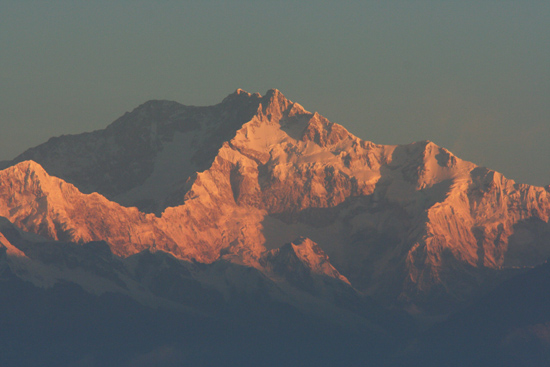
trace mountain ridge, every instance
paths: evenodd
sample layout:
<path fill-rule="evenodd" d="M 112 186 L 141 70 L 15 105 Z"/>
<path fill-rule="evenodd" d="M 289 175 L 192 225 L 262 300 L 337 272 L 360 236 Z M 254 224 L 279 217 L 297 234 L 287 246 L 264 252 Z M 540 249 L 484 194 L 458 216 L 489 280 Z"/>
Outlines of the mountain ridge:
<path fill-rule="evenodd" d="M 133 186 L 115 195 L 121 205 L 133 203 L 154 213 L 146 214 L 136 209 L 114 204 L 101 196 L 84 197 L 59 181 L 48 198 L 38 192 L 33 197 L 15 196 L 11 190 L 26 191 L 22 175 L 18 183 L 5 184 L 16 165 L 2 171 L 3 215 L 26 230 L 59 239 L 58 232 L 71 241 L 106 240 L 116 254 L 127 256 L 151 247 L 158 248 L 182 259 L 210 263 L 220 258 L 258 268 L 263 253 L 301 236 L 310 237 L 329 255 L 335 268 L 358 289 L 386 303 L 420 309 L 440 298 L 444 306 L 434 307 L 431 312 L 448 308 L 448 304 L 464 302 L 490 279 L 499 279 L 501 269 L 537 265 L 550 251 L 547 245 L 550 206 L 548 190 L 514 182 L 493 171 L 462 160 L 447 150 L 429 141 L 400 145 L 379 145 L 357 138 L 345 129 L 289 100 L 279 90 L 270 90 L 263 96 L 237 90 L 217 105 L 208 107 L 189 107 L 166 101 L 150 101 L 123 116 L 101 132 L 80 137 L 93 143 L 103 135 L 109 136 L 93 148 L 103 151 L 96 156 L 84 149 L 82 154 L 94 162 L 107 161 L 110 153 L 122 151 L 128 155 L 143 147 L 135 175 L 123 170 L 117 173 Z M 55 162 L 57 175 L 69 179 L 95 177 L 98 165 L 88 169 L 75 165 L 80 158 L 64 157 L 67 153 L 80 149 L 77 138 L 61 137 L 18 156 L 12 163 L 29 156 L 38 157 L 48 164 Z M 69 195 L 71 202 L 93 202 L 92 208 L 85 205 L 71 218 L 66 212 L 63 195 Z M 95 181 L 98 186 L 124 187 L 108 174 L 110 167 Z M 94 204 L 102 215 L 96 220 L 81 219 L 74 225 L 79 211 L 92 213 Z M 118 139 L 110 131 L 126 131 L 130 125 L 146 126 Z M 117 165 L 132 167 L 124 158 L 117 161 Z M 282 238 L 286 232 L 294 234 L 294 238 Z M 110 138 L 110 149 L 101 149 Z"/>

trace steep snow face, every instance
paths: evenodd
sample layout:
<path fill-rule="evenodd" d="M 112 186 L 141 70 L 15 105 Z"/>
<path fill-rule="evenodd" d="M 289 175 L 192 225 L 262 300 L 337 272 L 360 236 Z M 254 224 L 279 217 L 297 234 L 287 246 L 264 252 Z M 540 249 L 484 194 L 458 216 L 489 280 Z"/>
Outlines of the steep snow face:
<path fill-rule="evenodd" d="M 261 192 L 260 198 L 254 189 L 252 197 L 247 197 L 247 191 L 238 188 L 239 200 L 249 200 L 258 201 L 271 213 L 296 212 L 313 207 L 328 207 L 338 205 L 350 196 L 366 195 L 372 193 L 375 184 L 380 177 L 379 168 L 381 163 L 386 161 L 395 147 L 374 145 L 356 138 L 342 127 L 332 123 L 316 113 L 312 114 L 306 111 L 300 106 L 287 100 L 277 91 L 273 91 L 265 96 L 267 106 L 262 108 L 254 118 L 237 132 L 235 137 L 220 152 L 220 157 L 231 157 L 235 151 L 249 158 L 258 176 L 258 185 Z M 235 182 L 251 185 L 250 181 L 236 173 Z"/>
<path fill-rule="evenodd" d="M 406 241 L 405 274 L 403 289 L 399 297 L 403 303 L 416 303 L 421 299 L 424 304 L 439 302 L 443 305 L 467 301 L 470 295 L 483 286 L 502 278 L 516 267 L 524 267 L 542 263 L 550 254 L 548 230 L 548 211 L 550 204 L 548 195 L 539 188 L 517 185 L 494 172 L 483 168 L 474 168 L 466 178 L 453 180 L 444 198 L 426 209 L 426 219 L 417 234 Z M 519 229 L 531 235 L 521 237 Z"/>

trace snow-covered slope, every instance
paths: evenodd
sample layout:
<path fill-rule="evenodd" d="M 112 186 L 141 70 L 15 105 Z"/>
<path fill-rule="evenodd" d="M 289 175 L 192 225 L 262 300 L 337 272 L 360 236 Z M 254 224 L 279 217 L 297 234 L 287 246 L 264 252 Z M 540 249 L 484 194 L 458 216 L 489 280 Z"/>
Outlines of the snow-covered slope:
<path fill-rule="evenodd" d="M 390 304 L 400 304 L 412 311 L 419 307 L 432 312 L 445 312 L 454 303 L 467 301 L 474 293 L 500 279 L 511 269 L 540 264 L 550 255 L 549 236 L 550 194 L 543 188 L 517 184 L 498 173 L 457 158 L 451 152 L 428 141 L 399 146 L 379 145 L 357 138 L 341 127 L 285 98 L 278 90 L 269 90 L 264 97 L 239 90 L 214 107 L 186 107 L 170 102 L 149 102 L 117 120 L 105 130 L 83 135 L 56 138 L 23 154 L 8 168 L 0 172 L 0 213 L 23 229 L 53 238 L 80 242 L 106 240 L 115 254 L 127 257 L 149 248 L 165 251 L 181 259 L 209 263 L 222 259 L 275 275 L 279 266 L 267 266 L 266 259 L 294 258 L 294 265 L 304 264 L 307 254 L 296 243 L 268 253 L 301 236 L 311 239 L 330 257 L 332 263 L 308 263 L 312 270 L 331 273 L 334 279 L 346 279 L 352 286 Z M 85 192 L 97 191 L 114 200 L 117 204 L 98 194 L 81 194 L 76 187 Z M 157 214 L 145 214 L 128 205 L 137 205 Z M 32 162 L 15 162 L 32 157 L 46 168 Z M 49 174 L 74 182 L 75 187 Z"/>

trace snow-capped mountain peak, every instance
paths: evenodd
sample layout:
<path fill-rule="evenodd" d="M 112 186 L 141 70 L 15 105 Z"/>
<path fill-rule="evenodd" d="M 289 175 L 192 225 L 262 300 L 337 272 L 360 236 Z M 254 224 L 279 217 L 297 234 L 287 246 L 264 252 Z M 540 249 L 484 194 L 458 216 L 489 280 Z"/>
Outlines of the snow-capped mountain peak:
<path fill-rule="evenodd" d="M 98 132 L 56 138 L 24 153 L 0 174 L 1 214 L 25 230 L 52 238 L 78 242 L 106 240 L 115 254 L 126 257 L 152 247 L 182 259 L 210 263 L 222 258 L 245 266 L 258 267 L 269 248 L 272 259 L 288 254 L 314 274 L 323 274 L 347 283 L 388 303 L 418 304 L 441 297 L 443 303 L 461 302 L 490 279 L 499 279 L 502 269 L 536 265 L 550 255 L 548 220 L 550 213 L 549 195 L 546 189 L 517 184 L 499 174 L 462 160 L 429 140 L 403 145 L 379 145 L 354 137 L 345 128 L 303 108 L 273 88 L 263 96 L 238 90 L 216 105 L 202 108 L 165 101 L 149 101 Z M 300 236 L 310 238 L 316 245 L 304 240 L 280 247 Z M 456 280 L 469 274 L 464 284 Z M 25 158 L 41 163 L 19 162 Z M 320 252 L 330 255 L 331 264 Z"/>

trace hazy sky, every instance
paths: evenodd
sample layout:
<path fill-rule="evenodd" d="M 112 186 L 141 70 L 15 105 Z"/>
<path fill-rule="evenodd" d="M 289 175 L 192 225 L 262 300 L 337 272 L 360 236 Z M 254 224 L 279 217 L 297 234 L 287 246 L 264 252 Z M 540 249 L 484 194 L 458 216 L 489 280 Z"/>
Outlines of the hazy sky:
<path fill-rule="evenodd" d="M 290 99 L 344 126 L 361 138 L 383 144 L 400 144 L 429 139 L 463 158 L 499 171 L 519 182 L 541 185 L 550 184 L 550 1 L 352 1 L 249 1 L 0 1 L 0 160 L 9 159 L 53 136 L 102 129 L 125 112 L 150 99 L 168 99 L 191 105 L 213 105 L 238 88 L 263 94 L 270 88 L 277 88 Z"/>

